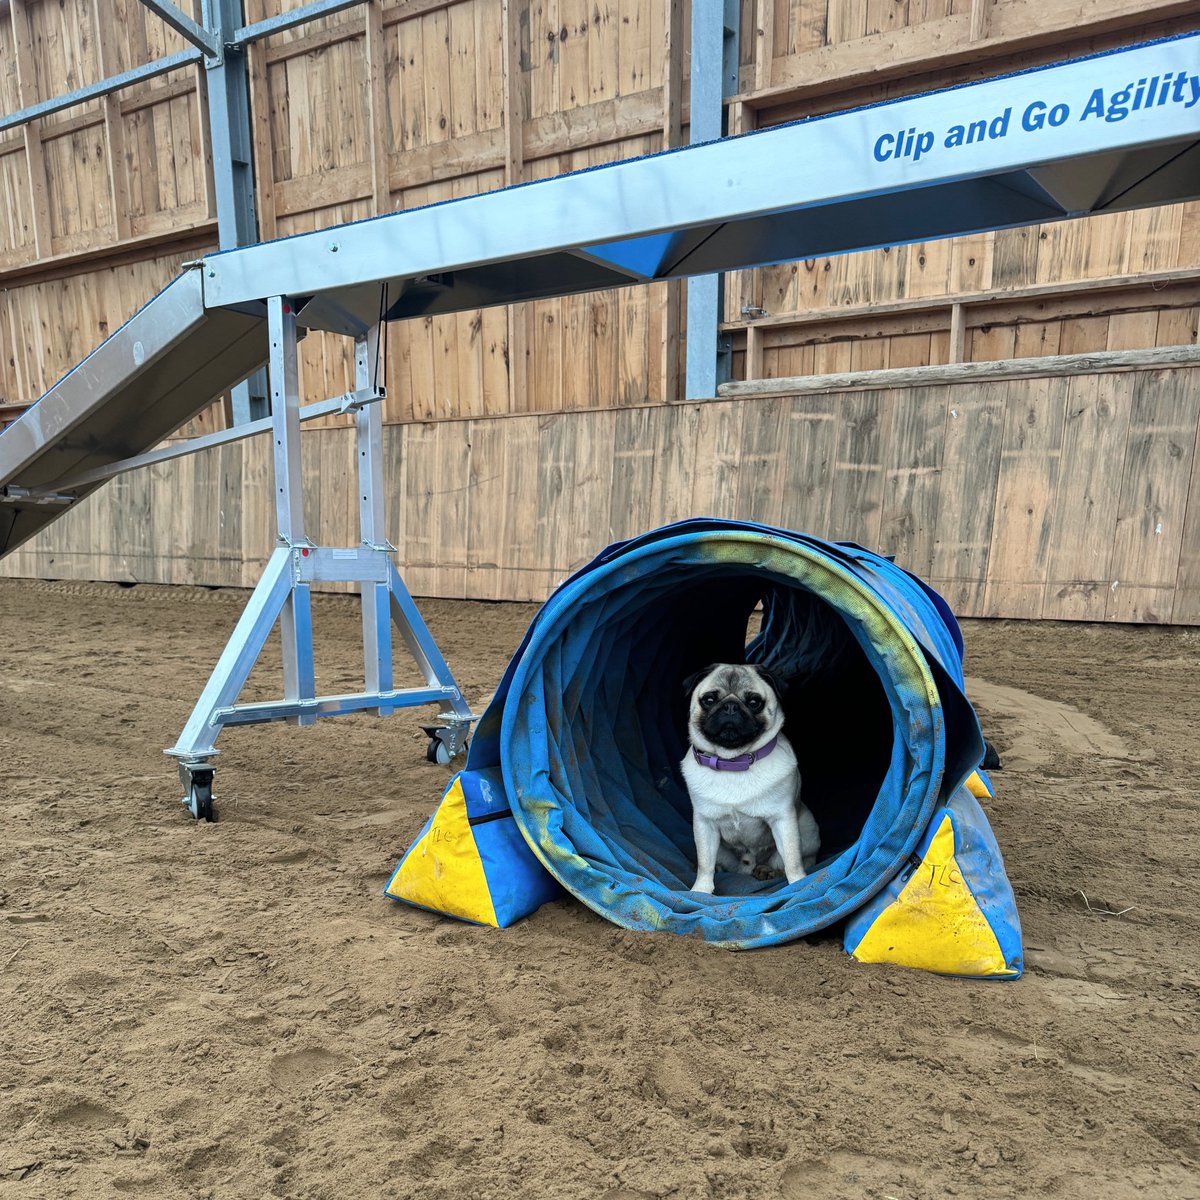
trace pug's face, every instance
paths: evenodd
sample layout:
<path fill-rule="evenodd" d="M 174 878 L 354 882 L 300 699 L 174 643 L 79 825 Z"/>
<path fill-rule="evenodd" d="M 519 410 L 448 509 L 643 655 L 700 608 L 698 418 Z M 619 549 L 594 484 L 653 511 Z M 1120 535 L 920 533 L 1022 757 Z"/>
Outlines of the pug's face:
<path fill-rule="evenodd" d="M 727 751 L 743 751 L 768 740 L 781 730 L 783 722 L 780 700 L 781 685 L 770 673 L 754 665 L 713 664 L 686 680 L 684 685 L 690 696 L 689 719 L 689 736 L 693 744 L 702 750 L 709 746 Z"/>

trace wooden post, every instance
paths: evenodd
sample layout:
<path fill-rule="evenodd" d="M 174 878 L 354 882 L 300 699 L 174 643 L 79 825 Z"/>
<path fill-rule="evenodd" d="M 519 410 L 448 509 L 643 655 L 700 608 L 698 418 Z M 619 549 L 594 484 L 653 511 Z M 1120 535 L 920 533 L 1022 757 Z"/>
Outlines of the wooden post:
<path fill-rule="evenodd" d="M 26 158 L 36 258 L 48 258 L 52 253 L 52 238 L 47 177 L 44 158 L 40 121 L 34 120 L 25 124 L 22 131 Z M 38 102 L 33 69 L 33 42 L 26 0 L 11 0 L 10 11 L 13 33 L 20 107 L 28 107 Z"/>
<path fill-rule="evenodd" d="M 962 303 L 954 303 L 951 308 L 949 347 L 949 363 L 959 363 L 965 361 L 965 330 L 964 307 Z"/>
<path fill-rule="evenodd" d="M 516 6 L 521 0 L 502 0 L 502 24 L 505 147 L 504 181 L 506 186 L 522 182 L 524 163 L 523 149 L 525 109 L 520 74 L 520 21 Z M 527 358 L 528 350 L 526 306 L 510 304 L 507 308 L 509 411 L 521 411 L 529 408 Z"/>
<path fill-rule="evenodd" d="M 752 323 L 747 326 L 746 335 L 745 380 L 761 379 L 763 370 L 763 349 L 760 327 Z"/>

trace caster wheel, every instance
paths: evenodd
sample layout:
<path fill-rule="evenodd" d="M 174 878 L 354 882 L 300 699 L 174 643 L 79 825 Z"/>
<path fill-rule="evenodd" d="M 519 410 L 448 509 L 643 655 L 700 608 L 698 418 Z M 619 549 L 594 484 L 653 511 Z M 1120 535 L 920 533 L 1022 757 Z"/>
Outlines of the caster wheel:
<path fill-rule="evenodd" d="M 452 757 L 446 743 L 434 735 L 429 741 L 426 752 L 427 762 L 448 765 Z"/>
<path fill-rule="evenodd" d="M 212 771 L 198 773 L 192 777 L 184 803 L 196 820 L 210 822 L 216 821 L 216 811 L 213 798 Z"/>

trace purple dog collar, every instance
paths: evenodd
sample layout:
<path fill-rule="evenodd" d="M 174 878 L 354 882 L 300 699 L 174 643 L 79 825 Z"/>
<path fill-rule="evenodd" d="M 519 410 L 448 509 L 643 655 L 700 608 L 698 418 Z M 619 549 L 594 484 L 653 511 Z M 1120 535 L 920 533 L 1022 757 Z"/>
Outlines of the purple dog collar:
<path fill-rule="evenodd" d="M 693 756 L 698 763 L 717 771 L 745 772 L 752 765 L 771 754 L 778 744 L 778 734 L 771 740 L 755 751 L 728 759 L 702 753 L 693 746 Z"/>

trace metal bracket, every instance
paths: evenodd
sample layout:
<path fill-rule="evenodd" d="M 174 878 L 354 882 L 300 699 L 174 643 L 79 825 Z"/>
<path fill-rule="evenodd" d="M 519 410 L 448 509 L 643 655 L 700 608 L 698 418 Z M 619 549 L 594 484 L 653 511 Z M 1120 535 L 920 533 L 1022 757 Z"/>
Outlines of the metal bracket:
<path fill-rule="evenodd" d="M 0 486 L 0 503 L 45 506 L 63 506 L 75 503 L 78 497 L 72 493 L 54 491 L 44 492 L 15 485 Z"/>

